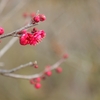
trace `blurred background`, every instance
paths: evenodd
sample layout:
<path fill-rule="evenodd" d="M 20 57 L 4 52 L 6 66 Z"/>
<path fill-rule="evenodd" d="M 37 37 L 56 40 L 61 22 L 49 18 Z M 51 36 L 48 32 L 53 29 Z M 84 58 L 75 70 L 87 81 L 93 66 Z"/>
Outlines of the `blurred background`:
<path fill-rule="evenodd" d="M 51 65 L 58 61 L 64 53 L 68 52 L 69 58 L 60 66 L 63 67 L 63 73 L 59 75 L 53 71 L 53 75 L 49 78 L 42 82 L 42 88 L 38 90 L 33 87 L 35 86 L 30 85 L 29 81 L 27 80 L 9 78 L 9 77 L 0 76 L 0 100 L 100 100 L 100 45 L 100 0 L 0 0 L 0 26 L 4 27 L 5 31 L 5 34 L 13 31 L 23 26 L 25 22 L 25 18 L 23 18 L 23 13 L 30 13 L 40 11 L 40 14 L 46 14 L 47 20 L 36 27 L 44 30 L 47 34 L 46 38 L 38 45 L 34 47 L 29 45 L 27 46 L 21 46 L 18 40 L 14 43 L 12 47 L 0 58 L 0 62 L 4 62 L 4 66 L 0 68 L 10 69 L 23 64 L 33 61 L 37 60 L 39 66 L 38 70 L 31 67 L 26 68 L 19 71 L 16 73 L 26 75 L 38 73 L 44 69 L 46 65 Z M 0 50 L 13 38 L 11 37 L 3 39 L 0 45 Z"/>

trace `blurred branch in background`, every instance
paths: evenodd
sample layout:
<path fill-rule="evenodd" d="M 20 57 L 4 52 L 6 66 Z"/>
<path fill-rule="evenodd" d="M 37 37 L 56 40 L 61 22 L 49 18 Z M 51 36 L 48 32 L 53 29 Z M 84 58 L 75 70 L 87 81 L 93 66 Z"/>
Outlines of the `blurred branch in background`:
<path fill-rule="evenodd" d="M 4 23 L 8 20 L 16 13 L 27 4 L 30 0 L 26 1 L 27 0 L 23 0 L 19 1 L 19 3 L 9 12 L 7 12 L 6 16 L 2 17 L 0 23 L 0 24 Z M 2 0 L 3 2 L 8 0 Z"/>

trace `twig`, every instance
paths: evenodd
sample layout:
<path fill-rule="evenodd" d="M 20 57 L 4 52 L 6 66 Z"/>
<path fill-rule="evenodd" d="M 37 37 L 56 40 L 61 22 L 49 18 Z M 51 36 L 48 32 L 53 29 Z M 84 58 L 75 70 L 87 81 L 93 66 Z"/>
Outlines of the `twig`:
<path fill-rule="evenodd" d="M 0 51 L 0 58 L 4 55 L 7 50 L 11 48 L 10 47 L 17 41 L 17 38 L 12 38 Z"/>
<path fill-rule="evenodd" d="M 30 66 L 34 65 L 35 62 L 30 62 L 28 63 L 27 63 L 23 65 L 21 65 L 17 67 L 10 70 L 0 69 L 0 73 L 4 73 L 2 74 L 7 73 L 12 73 L 19 70 L 28 66 Z"/>
<path fill-rule="evenodd" d="M 53 65 L 48 69 L 43 70 L 41 73 L 32 75 L 26 75 L 14 74 L 10 72 L 16 71 L 20 69 L 25 67 L 26 66 L 22 65 L 18 67 L 7 71 L 8 70 L 4 70 L 0 69 L 0 74 L 8 77 L 16 78 L 21 79 L 25 79 L 29 80 L 33 78 L 42 77 L 40 76 L 44 75 L 44 71 L 45 73 L 46 71 L 56 69 L 58 67 L 59 67 L 60 64 L 66 60 L 64 59 L 62 59 L 60 60 Z M 31 65 L 33 63 L 28 63 Z M 26 65 L 27 65 L 27 64 L 26 63 Z"/>
<path fill-rule="evenodd" d="M 39 24 L 35 23 L 37 24 L 31 24 L 33 23 L 29 24 L 19 29 L 14 31 L 7 34 L 5 34 L 1 36 L 0 35 L 0 39 L 7 37 L 12 36 L 17 33 L 25 29 L 26 29 L 30 28 Z"/>

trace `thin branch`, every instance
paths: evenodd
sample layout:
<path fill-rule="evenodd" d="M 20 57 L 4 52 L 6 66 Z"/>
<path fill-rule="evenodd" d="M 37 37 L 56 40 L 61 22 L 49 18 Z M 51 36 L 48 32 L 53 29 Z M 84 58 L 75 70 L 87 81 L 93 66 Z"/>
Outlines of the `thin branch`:
<path fill-rule="evenodd" d="M 8 77 L 9 77 L 21 79 L 25 79 L 28 80 L 42 76 L 42 74 L 38 74 L 30 75 L 22 75 L 9 73 L 5 73 L 7 74 L 1 74 Z"/>
<path fill-rule="evenodd" d="M 35 62 L 30 62 L 23 65 L 21 65 L 15 68 L 9 70 L 1 69 L 0 68 L 0 73 L 4 74 L 5 73 L 12 73 L 26 67 L 31 66 L 35 66 L 36 63 L 37 65 L 37 61 L 33 61 Z"/>
<path fill-rule="evenodd" d="M 26 29 L 30 28 L 39 24 L 35 23 L 37 24 L 31 24 L 33 23 L 29 24 L 19 29 L 14 31 L 7 34 L 5 34 L 1 36 L 0 35 L 0 39 L 5 38 L 11 36 L 13 36 L 17 33 L 25 29 Z"/>
<path fill-rule="evenodd" d="M 22 66 L 22 65 L 16 68 L 9 71 L 5 70 L 4 72 L 4 70 L 0 70 L 0 74 L 8 77 L 16 78 L 21 79 L 25 79 L 29 80 L 33 78 L 42 77 L 40 76 L 44 75 L 44 71 L 45 73 L 46 71 L 56 69 L 58 67 L 59 67 L 60 64 L 66 60 L 64 59 L 62 59 L 60 60 L 53 65 L 48 69 L 47 68 L 40 73 L 39 74 L 29 75 L 23 75 L 17 74 L 13 74 L 10 72 L 16 71 L 22 68 L 24 68 L 24 66 Z M 8 72 L 10 73 L 5 73 Z M 30 64 L 32 64 L 31 62 Z M 26 65 L 27 65 L 27 64 L 26 63 Z"/>
<path fill-rule="evenodd" d="M 22 65 L 21 65 L 17 67 L 7 71 L 7 73 L 12 73 L 19 70 L 28 66 L 32 66 L 34 63 L 33 62 L 29 62 L 29 63 Z"/>
<path fill-rule="evenodd" d="M 9 50 L 10 48 L 17 40 L 17 38 L 12 38 L 0 51 L 0 58 L 4 55 L 7 50 L 8 52 L 8 48 Z"/>

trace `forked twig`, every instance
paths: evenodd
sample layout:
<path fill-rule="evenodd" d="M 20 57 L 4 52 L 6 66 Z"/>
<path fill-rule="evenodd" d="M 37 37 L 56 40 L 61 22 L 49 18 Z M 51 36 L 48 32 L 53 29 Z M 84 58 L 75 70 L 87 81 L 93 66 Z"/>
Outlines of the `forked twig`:
<path fill-rule="evenodd" d="M 0 74 L 5 76 L 14 78 L 23 79 L 29 80 L 35 78 L 40 77 L 45 74 L 43 73 L 46 72 L 46 71 L 56 69 L 58 67 L 59 67 L 60 64 L 66 60 L 64 59 L 62 59 L 60 60 L 53 65 L 49 67 L 51 68 L 47 69 L 44 69 L 41 73 L 30 75 L 23 75 L 11 73 L 21 69 L 34 64 L 35 63 L 30 62 L 24 65 L 22 65 L 10 70 L 6 70 L 2 69 L 4 70 L 0 69 Z"/>

